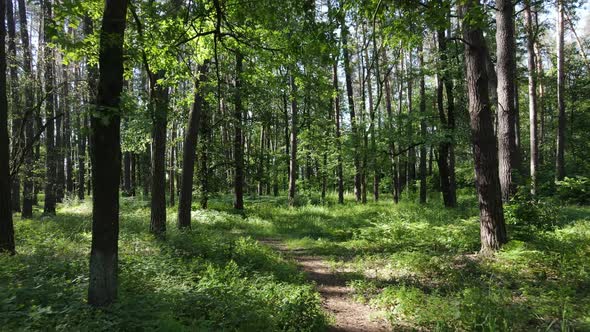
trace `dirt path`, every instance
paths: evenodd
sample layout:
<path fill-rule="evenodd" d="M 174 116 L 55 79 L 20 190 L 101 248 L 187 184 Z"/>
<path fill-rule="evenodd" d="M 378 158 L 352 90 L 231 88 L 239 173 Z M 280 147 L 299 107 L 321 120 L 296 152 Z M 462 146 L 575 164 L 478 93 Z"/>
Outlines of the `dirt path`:
<path fill-rule="evenodd" d="M 352 289 L 346 285 L 346 279 L 330 268 L 327 262 L 320 257 L 316 256 L 308 255 L 304 249 L 290 249 L 283 243 L 279 240 L 273 239 L 263 239 L 258 242 L 269 246 L 295 260 L 299 266 L 301 270 L 305 272 L 309 280 L 315 281 L 317 285 L 317 289 L 322 298 L 322 304 L 325 310 L 331 314 L 335 319 L 335 324 L 330 327 L 329 331 L 346 331 L 357 332 L 364 331 L 368 332 L 379 331 L 390 331 L 389 325 L 385 320 L 374 318 L 376 311 L 367 305 L 355 301 L 352 297 Z"/>

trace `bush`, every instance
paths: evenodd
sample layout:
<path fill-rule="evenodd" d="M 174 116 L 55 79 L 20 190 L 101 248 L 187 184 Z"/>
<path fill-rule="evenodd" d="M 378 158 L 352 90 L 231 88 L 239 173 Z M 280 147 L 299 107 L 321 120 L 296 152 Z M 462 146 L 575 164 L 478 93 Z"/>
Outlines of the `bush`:
<path fill-rule="evenodd" d="M 573 178 L 566 177 L 563 181 L 556 181 L 557 189 L 557 195 L 560 200 L 566 203 L 571 204 L 575 204 L 582 205 L 590 203 L 590 179 L 587 177 L 581 176 L 577 176 Z"/>
<path fill-rule="evenodd" d="M 559 224 L 560 209 L 556 204 L 547 199 L 533 197 L 529 194 L 521 191 L 511 199 L 509 203 L 504 205 L 504 211 L 507 224 L 526 226 L 532 226 L 541 229 L 552 229 Z"/>

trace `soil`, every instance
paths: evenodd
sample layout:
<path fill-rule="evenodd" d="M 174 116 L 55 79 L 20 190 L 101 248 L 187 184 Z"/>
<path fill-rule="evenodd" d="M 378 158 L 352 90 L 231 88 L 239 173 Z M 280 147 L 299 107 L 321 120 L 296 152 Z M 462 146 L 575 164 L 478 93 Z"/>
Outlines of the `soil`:
<path fill-rule="evenodd" d="M 282 241 L 275 239 L 261 239 L 260 243 L 267 245 L 280 252 L 286 256 L 295 260 L 302 271 L 306 274 L 308 279 L 315 282 L 317 289 L 321 296 L 324 309 L 334 318 L 334 323 L 329 329 L 329 331 L 365 332 L 382 331 L 391 331 L 390 325 L 383 319 L 378 317 L 377 311 L 366 304 L 361 303 L 353 299 L 353 290 L 345 284 L 347 280 L 344 275 L 333 269 L 329 266 L 328 262 L 319 256 L 310 255 L 303 249 L 290 249 Z"/>

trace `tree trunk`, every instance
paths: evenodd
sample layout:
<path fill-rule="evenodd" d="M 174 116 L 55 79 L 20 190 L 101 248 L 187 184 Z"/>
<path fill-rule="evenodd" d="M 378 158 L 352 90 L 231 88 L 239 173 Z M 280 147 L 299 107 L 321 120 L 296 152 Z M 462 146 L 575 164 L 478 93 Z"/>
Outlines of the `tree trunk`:
<path fill-rule="evenodd" d="M 337 160 L 336 168 L 338 200 L 338 204 L 344 204 L 344 192 L 343 169 L 341 139 L 341 123 L 340 100 L 340 93 L 338 80 L 337 61 L 336 59 L 333 64 L 333 75 L 334 113 L 335 129 L 335 133 Z"/>
<path fill-rule="evenodd" d="M 532 21 L 532 12 L 530 0 L 525 1 L 525 15 L 527 34 L 528 65 L 529 77 L 528 91 L 529 95 L 529 105 L 530 159 L 531 192 L 534 196 L 536 194 L 537 186 L 538 153 L 537 113 L 537 83 L 534 46 L 535 40 L 535 32 Z"/>
<path fill-rule="evenodd" d="M 131 152 L 127 151 L 123 153 L 123 195 L 127 197 L 130 196 L 131 188 Z"/>
<path fill-rule="evenodd" d="M 356 201 L 359 202 L 362 200 L 361 175 L 361 169 L 359 149 L 358 139 L 357 121 L 355 112 L 352 76 L 352 71 L 348 47 L 348 30 L 344 18 L 341 20 L 341 32 L 344 67 L 348 104 L 348 108 L 350 113 L 353 147 L 353 154 L 355 170 L 354 183 Z"/>
<path fill-rule="evenodd" d="M 175 191 L 176 166 L 175 162 L 176 148 L 176 134 L 177 136 L 176 127 L 176 122 L 173 120 L 171 136 L 171 139 L 173 143 L 170 148 L 169 175 L 169 200 L 171 208 L 175 205 L 175 197 L 176 189 Z"/>
<path fill-rule="evenodd" d="M 419 88 L 420 102 L 419 106 L 421 119 L 420 124 L 420 132 L 421 138 L 424 142 L 427 137 L 427 127 L 425 118 L 426 116 L 426 106 L 425 83 L 424 64 L 423 47 L 421 43 L 418 50 L 419 56 L 419 67 L 420 77 Z M 426 162 L 427 155 L 426 144 L 422 144 L 420 147 L 420 159 L 419 163 L 420 183 L 420 203 L 425 204 L 427 197 L 427 179 L 426 170 L 427 160 Z"/>
<path fill-rule="evenodd" d="M 12 216 L 11 195 L 11 186 L 9 164 L 10 157 L 9 152 L 8 119 L 7 85 L 6 76 L 7 66 L 5 48 L 5 42 L 6 32 L 5 25 L 6 1 L 13 1 L 11 0 L 0 0 L 0 253 L 7 252 L 11 254 L 15 254 L 14 229 Z"/>
<path fill-rule="evenodd" d="M 445 207 L 456 207 L 456 199 L 455 173 L 454 138 L 454 131 L 455 127 L 454 110 L 453 84 L 448 70 L 449 66 L 447 58 L 447 48 L 445 30 L 438 30 L 437 35 L 441 64 L 445 70 L 443 74 L 438 74 L 437 87 L 437 103 L 439 115 L 443 129 L 445 130 L 445 140 L 439 146 L 439 154 L 438 159 L 441 188 Z M 447 104 L 447 110 L 446 115 L 444 109 L 444 98 L 443 85 L 446 90 Z"/>
<path fill-rule="evenodd" d="M 120 117 L 119 112 L 113 112 L 112 108 L 119 110 L 119 104 L 123 83 L 123 46 L 127 1 L 106 1 L 103 17 L 100 40 L 99 65 L 100 72 L 98 86 L 97 107 L 91 121 L 92 130 L 91 151 L 93 170 L 92 174 L 93 208 L 92 244 L 90 258 L 90 273 L 88 297 L 88 303 L 95 306 L 107 305 L 113 302 L 117 296 L 118 254 L 119 207 L 119 187 L 121 159 L 120 140 Z"/>
<path fill-rule="evenodd" d="M 564 66 L 564 0 L 557 0 L 557 40 L 556 44 L 557 52 L 557 90 L 558 122 L 558 126 L 556 148 L 556 180 L 562 180 L 565 176 L 565 140 L 566 118 L 564 84 L 565 77 Z"/>
<path fill-rule="evenodd" d="M 520 160 L 519 153 L 516 146 L 516 124 L 515 93 L 514 89 L 516 84 L 515 76 L 516 70 L 516 51 L 514 31 L 514 3 L 510 0 L 497 0 L 496 5 L 498 9 L 496 13 L 497 30 L 496 33 L 497 55 L 497 76 L 498 84 L 497 88 L 498 102 L 497 110 L 498 116 L 498 128 L 499 172 L 503 201 L 508 201 L 512 195 L 516 194 L 517 183 Z"/>
<path fill-rule="evenodd" d="M 198 77 L 195 83 L 194 103 L 190 112 L 184 139 L 182 165 L 182 172 L 180 185 L 180 189 L 177 224 L 179 229 L 186 228 L 190 228 L 191 221 L 190 216 L 192 202 L 193 184 L 193 178 L 195 162 L 195 157 L 198 139 L 198 134 L 202 111 L 204 106 L 204 95 L 202 83 L 205 79 L 205 75 L 208 69 L 208 61 L 198 68 Z"/>
<path fill-rule="evenodd" d="M 297 146 L 298 118 L 297 95 L 297 86 L 295 82 L 294 74 L 291 74 L 290 77 L 291 99 L 291 128 L 290 151 L 289 183 L 288 198 L 288 202 L 289 206 L 294 206 L 296 202 L 296 184 L 298 171 L 297 156 Z"/>
<path fill-rule="evenodd" d="M 74 189 L 73 169 L 72 160 L 73 151 L 71 141 L 71 115 L 72 117 L 69 90 L 68 67 L 63 64 L 63 75 L 64 79 L 63 96 L 64 121 L 63 126 L 63 150 L 65 154 L 65 188 L 69 197 L 73 193 Z"/>
<path fill-rule="evenodd" d="M 465 49 L 466 76 L 468 88 L 470 121 L 471 133 L 475 163 L 476 184 L 480 208 L 480 219 L 481 253 L 488 253 L 499 249 L 501 245 L 507 242 L 501 196 L 500 182 L 498 172 L 498 160 L 496 140 L 494 133 L 492 114 L 490 104 L 486 66 L 487 48 L 482 30 L 471 22 L 463 20 L 463 38 L 466 42 Z M 464 10 L 464 14 L 468 10 L 475 10 L 474 6 L 479 6 L 477 0 L 467 0 Z"/>
<path fill-rule="evenodd" d="M 23 115 L 19 88 L 18 83 L 18 70 L 16 44 L 16 32 L 14 12 L 12 0 L 6 0 L 6 13 L 8 37 L 8 55 L 11 59 L 9 66 L 10 72 L 11 90 L 12 110 L 12 154 L 13 158 L 19 154 L 24 152 L 24 134 L 22 128 Z M 17 212 L 21 212 L 20 198 L 20 174 L 16 173 L 11 177 L 11 197 L 12 211 Z"/>
<path fill-rule="evenodd" d="M 168 94 L 168 88 L 159 84 L 157 81 L 164 77 L 164 70 L 150 76 L 151 103 L 153 108 L 153 130 L 152 135 L 153 139 L 152 158 L 151 214 L 150 232 L 159 237 L 164 236 L 166 231 L 166 137 L 167 119 L 169 95 Z"/>
<path fill-rule="evenodd" d="M 244 144 L 242 132 L 242 122 L 241 77 L 243 69 L 243 56 L 240 52 L 236 52 L 236 71 L 234 85 L 235 90 L 234 95 L 235 110 L 234 113 L 235 129 L 234 136 L 234 159 L 235 165 L 234 188 L 235 199 L 234 202 L 234 208 L 238 210 L 243 210 L 244 208 L 243 198 L 244 176 Z"/>
<path fill-rule="evenodd" d="M 55 123 L 53 119 L 54 115 L 54 104 L 55 98 L 53 88 L 54 73 L 53 69 L 54 54 L 54 50 L 47 45 L 51 42 L 51 36 L 47 33 L 51 29 L 52 21 L 52 5 L 51 0 L 43 0 L 44 20 L 44 33 L 43 37 L 44 41 L 45 89 L 46 98 L 45 102 L 46 130 L 46 177 L 44 211 L 44 215 L 55 215 L 56 211 L 56 195 L 57 159 L 60 155 L 58 152 L 52 153 L 56 147 L 55 142 Z"/>
<path fill-rule="evenodd" d="M 209 108 L 207 105 L 203 105 L 203 108 L 201 112 L 202 125 L 200 127 L 200 134 L 202 138 L 201 149 L 201 157 L 200 161 L 201 163 L 200 172 L 201 192 L 200 203 L 202 209 L 208 209 L 209 191 L 209 155 L 208 148 L 211 143 L 211 132 L 209 115 Z M 202 92 L 199 93 L 203 96 Z"/>
<path fill-rule="evenodd" d="M 24 105 L 26 112 L 23 118 L 25 122 L 25 146 L 30 146 L 30 150 L 22 152 L 25 154 L 24 160 L 23 193 L 22 218 L 32 218 L 33 214 L 33 207 L 35 195 L 34 185 L 33 181 L 34 177 L 33 168 L 34 164 L 33 159 L 33 148 L 32 146 L 34 138 L 34 118 L 32 109 L 34 101 L 34 85 L 33 87 L 34 78 L 32 70 L 32 59 L 27 22 L 27 16 L 25 0 L 18 0 L 19 9 L 20 34 L 22 43 L 23 55 L 23 64 L 25 76 L 25 92 Z"/>

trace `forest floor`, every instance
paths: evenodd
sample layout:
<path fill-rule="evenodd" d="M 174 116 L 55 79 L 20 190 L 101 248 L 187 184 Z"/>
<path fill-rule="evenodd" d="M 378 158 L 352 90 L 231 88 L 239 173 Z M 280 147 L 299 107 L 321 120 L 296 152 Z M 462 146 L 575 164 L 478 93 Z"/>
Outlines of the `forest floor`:
<path fill-rule="evenodd" d="M 85 304 L 88 281 L 88 259 L 91 235 L 91 202 L 68 201 L 59 205 L 57 217 L 41 217 L 42 207 L 36 207 L 34 219 L 22 220 L 15 215 L 17 256 L 0 256 L 0 331 L 43 330 L 72 331 L 325 331 L 436 330 L 525 331 L 590 330 L 590 207 L 562 206 L 549 202 L 506 206 L 510 242 L 493 257 L 480 257 L 477 201 L 473 194 L 460 195 L 458 209 L 444 209 L 436 198 L 426 205 L 414 204 L 414 199 L 395 205 L 390 201 L 358 205 L 349 196 L 346 205 L 333 204 L 333 197 L 324 205 L 314 198 L 296 208 L 287 208 L 285 198 L 249 197 L 243 214 L 231 209 L 231 196 L 212 198 L 208 211 L 193 205 L 191 231 L 178 231 L 175 226 L 176 208 L 168 208 L 168 231 L 165 239 L 156 239 L 149 232 L 149 202 L 138 198 L 122 198 L 119 247 L 119 300 L 112 306 L 98 311 Z"/>

